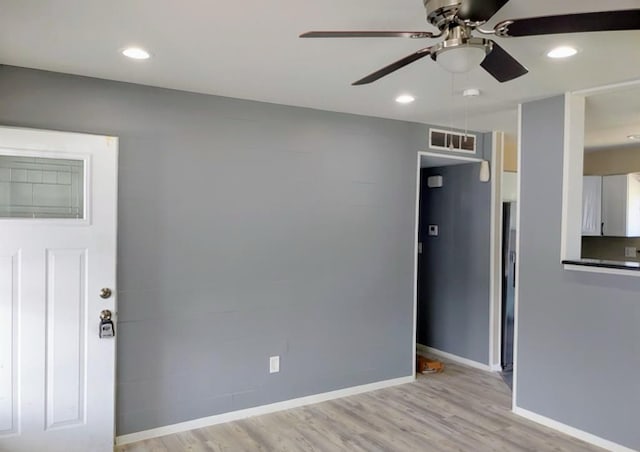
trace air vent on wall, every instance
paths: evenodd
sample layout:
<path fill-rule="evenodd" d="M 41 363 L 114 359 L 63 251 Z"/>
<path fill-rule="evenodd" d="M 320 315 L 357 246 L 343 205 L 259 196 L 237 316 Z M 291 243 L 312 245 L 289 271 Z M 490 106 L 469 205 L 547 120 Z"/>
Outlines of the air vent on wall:
<path fill-rule="evenodd" d="M 434 149 L 440 149 L 450 151 L 476 154 L 476 139 L 475 135 L 435 129 L 429 129 L 430 142 L 430 147 Z"/>

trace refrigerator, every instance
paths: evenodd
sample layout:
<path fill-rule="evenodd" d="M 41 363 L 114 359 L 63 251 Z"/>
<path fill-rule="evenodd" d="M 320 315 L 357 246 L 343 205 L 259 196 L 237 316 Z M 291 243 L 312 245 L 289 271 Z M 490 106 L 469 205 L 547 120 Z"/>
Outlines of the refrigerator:
<path fill-rule="evenodd" d="M 515 314 L 514 310 L 516 283 L 516 237 L 517 233 L 516 212 L 517 204 L 514 202 L 505 202 L 503 205 L 503 232 L 502 255 L 502 329 L 501 365 L 504 372 L 512 371 L 513 367 L 514 339 L 514 328 Z"/>

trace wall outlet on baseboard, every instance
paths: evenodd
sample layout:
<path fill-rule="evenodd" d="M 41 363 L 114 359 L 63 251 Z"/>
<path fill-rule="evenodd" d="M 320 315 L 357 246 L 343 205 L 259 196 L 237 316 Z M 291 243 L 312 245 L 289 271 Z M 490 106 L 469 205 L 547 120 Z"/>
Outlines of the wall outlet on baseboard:
<path fill-rule="evenodd" d="M 625 257 L 629 257 L 636 258 L 637 256 L 637 248 L 635 247 L 625 247 Z"/>
<path fill-rule="evenodd" d="M 271 356 L 269 360 L 269 372 L 272 373 L 278 373 L 280 369 L 280 357 L 278 356 Z"/>

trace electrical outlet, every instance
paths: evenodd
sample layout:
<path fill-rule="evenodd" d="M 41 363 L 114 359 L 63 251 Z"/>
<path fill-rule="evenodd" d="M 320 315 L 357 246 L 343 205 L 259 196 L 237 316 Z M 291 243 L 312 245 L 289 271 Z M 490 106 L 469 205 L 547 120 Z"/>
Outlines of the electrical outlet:
<path fill-rule="evenodd" d="M 635 247 L 625 247 L 625 257 L 629 257 L 636 258 L 637 256 L 637 248 Z"/>
<path fill-rule="evenodd" d="M 272 373 L 278 373 L 280 368 L 280 357 L 278 356 L 271 356 L 269 360 L 269 372 Z"/>

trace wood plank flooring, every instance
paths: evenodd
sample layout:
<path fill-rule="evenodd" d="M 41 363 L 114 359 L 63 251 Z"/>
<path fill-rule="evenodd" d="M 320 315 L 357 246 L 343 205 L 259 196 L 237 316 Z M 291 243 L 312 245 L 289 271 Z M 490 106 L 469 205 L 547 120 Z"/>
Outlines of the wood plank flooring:
<path fill-rule="evenodd" d="M 276 451 L 288 452 L 309 451 L 329 452 L 336 451 L 396 451 L 400 452 L 415 451 L 443 452 L 460 451 L 532 451 L 585 452 L 602 450 L 512 414 L 510 390 L 498 375 L 447 362 L 445 372 L 440 374 L 420 375 L 416 382 L 391 388 L 271 414 L 134 443 L 117 448 L 116 452 L 177 451 L 209 452 Z"/>

